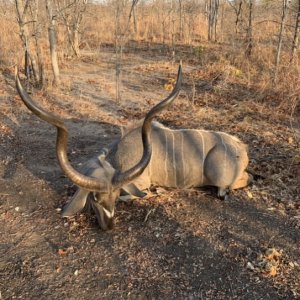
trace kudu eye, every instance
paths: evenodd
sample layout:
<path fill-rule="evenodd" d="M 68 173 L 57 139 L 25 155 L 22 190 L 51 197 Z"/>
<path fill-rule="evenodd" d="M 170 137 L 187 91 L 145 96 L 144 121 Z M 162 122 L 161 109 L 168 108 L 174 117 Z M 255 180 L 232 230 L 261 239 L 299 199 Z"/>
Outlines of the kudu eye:
<path fill-rule="evenodd" d="M 103 198 L 102 198 L 100 193 L 93 192 L 93 200 L 100 204 L 103 202 Z"/>

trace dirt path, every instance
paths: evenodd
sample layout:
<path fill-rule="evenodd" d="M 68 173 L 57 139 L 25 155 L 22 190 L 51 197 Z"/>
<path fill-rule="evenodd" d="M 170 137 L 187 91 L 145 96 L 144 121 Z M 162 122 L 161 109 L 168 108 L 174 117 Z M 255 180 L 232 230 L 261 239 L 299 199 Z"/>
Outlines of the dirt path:
<path fill-rule="evenodd" d="M 118 203 L 115 230 L 105 233 L 98 229 L 93 216 L 81 215 L 69 221 L 60 219 L 59 209 L 76 190 L 62 174 L 55 157 L 55 130 L 31 115 L 22 105 L 15 92 L 12 77 L 4 71 L 0 81 L 0 142 L 0 290 L 2 299 L 300 299 L 300 263 L 299 172 L 298 131 L 289 127 L 289 119 L 283 115 L 274 115 L 274 110 L 253 100 L 249 91 L 230 98 L 223 94 L 221 99 L 214 89 L 203 89 L 201 78 L 196 83 L 197 91 L 194 108 L 189 104 L 187 96 L 191 88 L 187 71 L 184 90 L 174 107 L 159 118 L 172 127 L 202 127 L 236 134 L 249 144 L 251 167 L 267 178 L 257 180 L 253 186 L 234 192 L 228 201 L 217 200 L 210 189 L 190 191 L 167 191 L 128 203 Z M 170 63 L 161 55 L 154 61 L 145 53 L 126 53 L 122 76 L 122 104 L 114 102 L 115 86 L 112 54 L 107 52 L 102 54 L 86 55 L 82 61 L 73 63 L 63 70 L 64 89 L 43 95 L 38 93 L 33 96 L 42 106 L 67 119 L 71 135 L 69 147 L 71 161 L 77 167 L 120 134 L 118 126 L 143 115 L 148 108 L 169 93 L 162 88 L 168 79 L 175 76 L 177 66 Z M 193 71 L 196 65 L 189 65 L 185 69 Z"/>

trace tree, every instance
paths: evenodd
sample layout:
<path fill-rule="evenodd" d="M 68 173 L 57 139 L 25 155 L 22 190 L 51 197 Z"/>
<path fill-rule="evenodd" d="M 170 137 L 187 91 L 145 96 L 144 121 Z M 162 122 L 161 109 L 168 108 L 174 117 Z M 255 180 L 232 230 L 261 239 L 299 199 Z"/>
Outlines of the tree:
<path fill-rule="evenodd" d="M 237 34 L 239 30 L 239 27 L 242 21 L 243 6 L 244 2 L 243 0 L 237 0 L 235 1 L 227 0 L 229 4 L 233 9 L 235 13 L 235 33 Z"/>
<path fill-rule="evenodd" d="M 24 49 L 25 61 L 25 72 L 28 83 L 31 76 L 33 77 L 35 84 L 41 86 L 43 85 L 44 73 L 42 54 L 41 47 L 39 42 L 40 34 L 40 25 L 38 19 L 38 11 L 39 9 L 37 0 L 15 0 L 15 4 L 18 24 L 20 29 L 20 37 L 22 41 Z"/>
<path fill-rule="evenodd" d="M 249 0 L 248 6 L 249 4 L 248 21 L 248 25 L 246 37 L 246 49 L 245 53 L 248 57 L 251 56 L 252 51 L 253 47 L 253 28 L 252 24 L 253 14 L 253 4 L 254 0 Z"/>
<path fill-rule="evenodd" d="M 79 36 L 80 30 L 80 26 L 82 22 L 84 13 L 86 12 L 87 4 L 87 0 L 66 0 L 64 1 L 56 0 L 56 4 L 58 9 L 58 13 L 66 28 L 69 45 L 72 54 L 79 58 L 80 54 L 79 46 L 80 40 Z"/>
<path fill-rule="evenodd" d="M 48 34 L 50 50 L 50 54 L 53 73 L 54 77 L 53 81 L 54 85 L 59 85 L 60 83 L 60 73 L 58 64 L 57 51 L 57 47 L 56 26 L 56 15 L 54 15 L 53 8 L 53 1 L 51 0 L 46 0 L 46 9 L 48 17 Z"/>
<path fill-rule="evenodd" d="M 281 52 L 283 40 L 284 33 L 286 22 L 287 17 L 289 8 L 289 0 L 282 0 L 282 13 L 280 27 L 278 41 L 276 54 L 275 63 L 275 68 L 274 73 L 273 84 L 275 84 L 277 80 L 278 69 L 280 62 Z"/>
<path fill-rule="evenodd" d="M 127 37 L 131 20 L 135 6 L 137 5 L 139 0 L 132 0 L 131 5 L 130 11 L 125 25 L 124 28 L 121 24 L 121 16 L 124 12 L 125 8 L 125 4 L 124 1 L 116 0 L 115 5 L 115 40 L 116 62 L 116 101 L 120 103 L 121 97 L 120 87 L 121 79 L 121 70 L 122 62 L 123 50 Z"/>
<path fill-rule="evenodd" d="M 292 62 L 294 58 L 299 45 L 299 36 L 300 18 L 300 0 L 298 0 L 297 3 L 297 10 L 295 26 L 294 33 L 293 41 L 292 46 L 292 51 L 291 60 Z"/>
<path fill-rule="evenodd" d="M 208 40 L 211 41 L 217 41 L 217 28 L 218 16 L 219 4 L 219 0 L 209 0 L 208 5 Z"/>

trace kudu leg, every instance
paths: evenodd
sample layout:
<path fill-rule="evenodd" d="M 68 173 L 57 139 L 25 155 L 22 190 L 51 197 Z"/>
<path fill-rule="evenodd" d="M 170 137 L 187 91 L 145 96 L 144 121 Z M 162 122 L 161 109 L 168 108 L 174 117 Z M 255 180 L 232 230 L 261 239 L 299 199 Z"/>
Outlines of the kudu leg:
<path fill-rule="evenodd" d="M 253 176 L 245 171 L 244 171 L 240 177 L 230 186 L 230 189 L 237 189 L 245 187 L 251 183 L 253 179 Z"/>
<path fill-rule="evenodd" d="M 218 191 L 217 194 L 218 198 L 219 198 L 226 201 L 227 200 L 228 200 L 230 190 L 229 189 L 229 188 L 218 187 Z"/>

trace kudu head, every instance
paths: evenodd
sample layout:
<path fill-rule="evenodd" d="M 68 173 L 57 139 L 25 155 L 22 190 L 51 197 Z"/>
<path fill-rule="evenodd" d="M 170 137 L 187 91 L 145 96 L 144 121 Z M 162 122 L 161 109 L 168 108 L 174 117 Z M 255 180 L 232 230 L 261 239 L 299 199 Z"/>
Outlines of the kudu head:
<path fill-rule="evenodd" d="M 100 227 L 104 230 L 113 228 L 113 222 L 115 203 L 120 193 L 121 188 L 129 183 L 142 174 L 150 161 L 152 152 L 151 141 L 151 122 L 156 115 L 171 104 L 175 99 L 179 93 L 182 80 L 182 69 L 180 64 L 178 71 L 176 83 L 173 90 L 169 96 L 151 109 L 146 115 L 142 127 L 142 132 L 141 136 L 143 145 L 143 154 L 139 162 L 134 166 L 128 170 L 122 172 L 113 168 L 107 160 L 106 162 L 104 153 L 98 157 L 97 166 L 91 168 L 88 173 L 82 174 L 73 168 L 68 160 L 67 151 L 68 131 L 63 120 L 39 107 L 32 99 L 24 89 L 21 83 L 16 69 L 16 88 L 22 100 L 29 110 L 43 120 L 51 124 L 57 128 L 56 152 L 59 163 L 66 176 L 76 185 L 80 187 L 73 199 L 63 210 L 63 217 L 71 216 L 83 209 L 86 203 L 89 194 L 92 192 L 94 198 L 90 200 L 91 206 L 95 213 Z"/>

